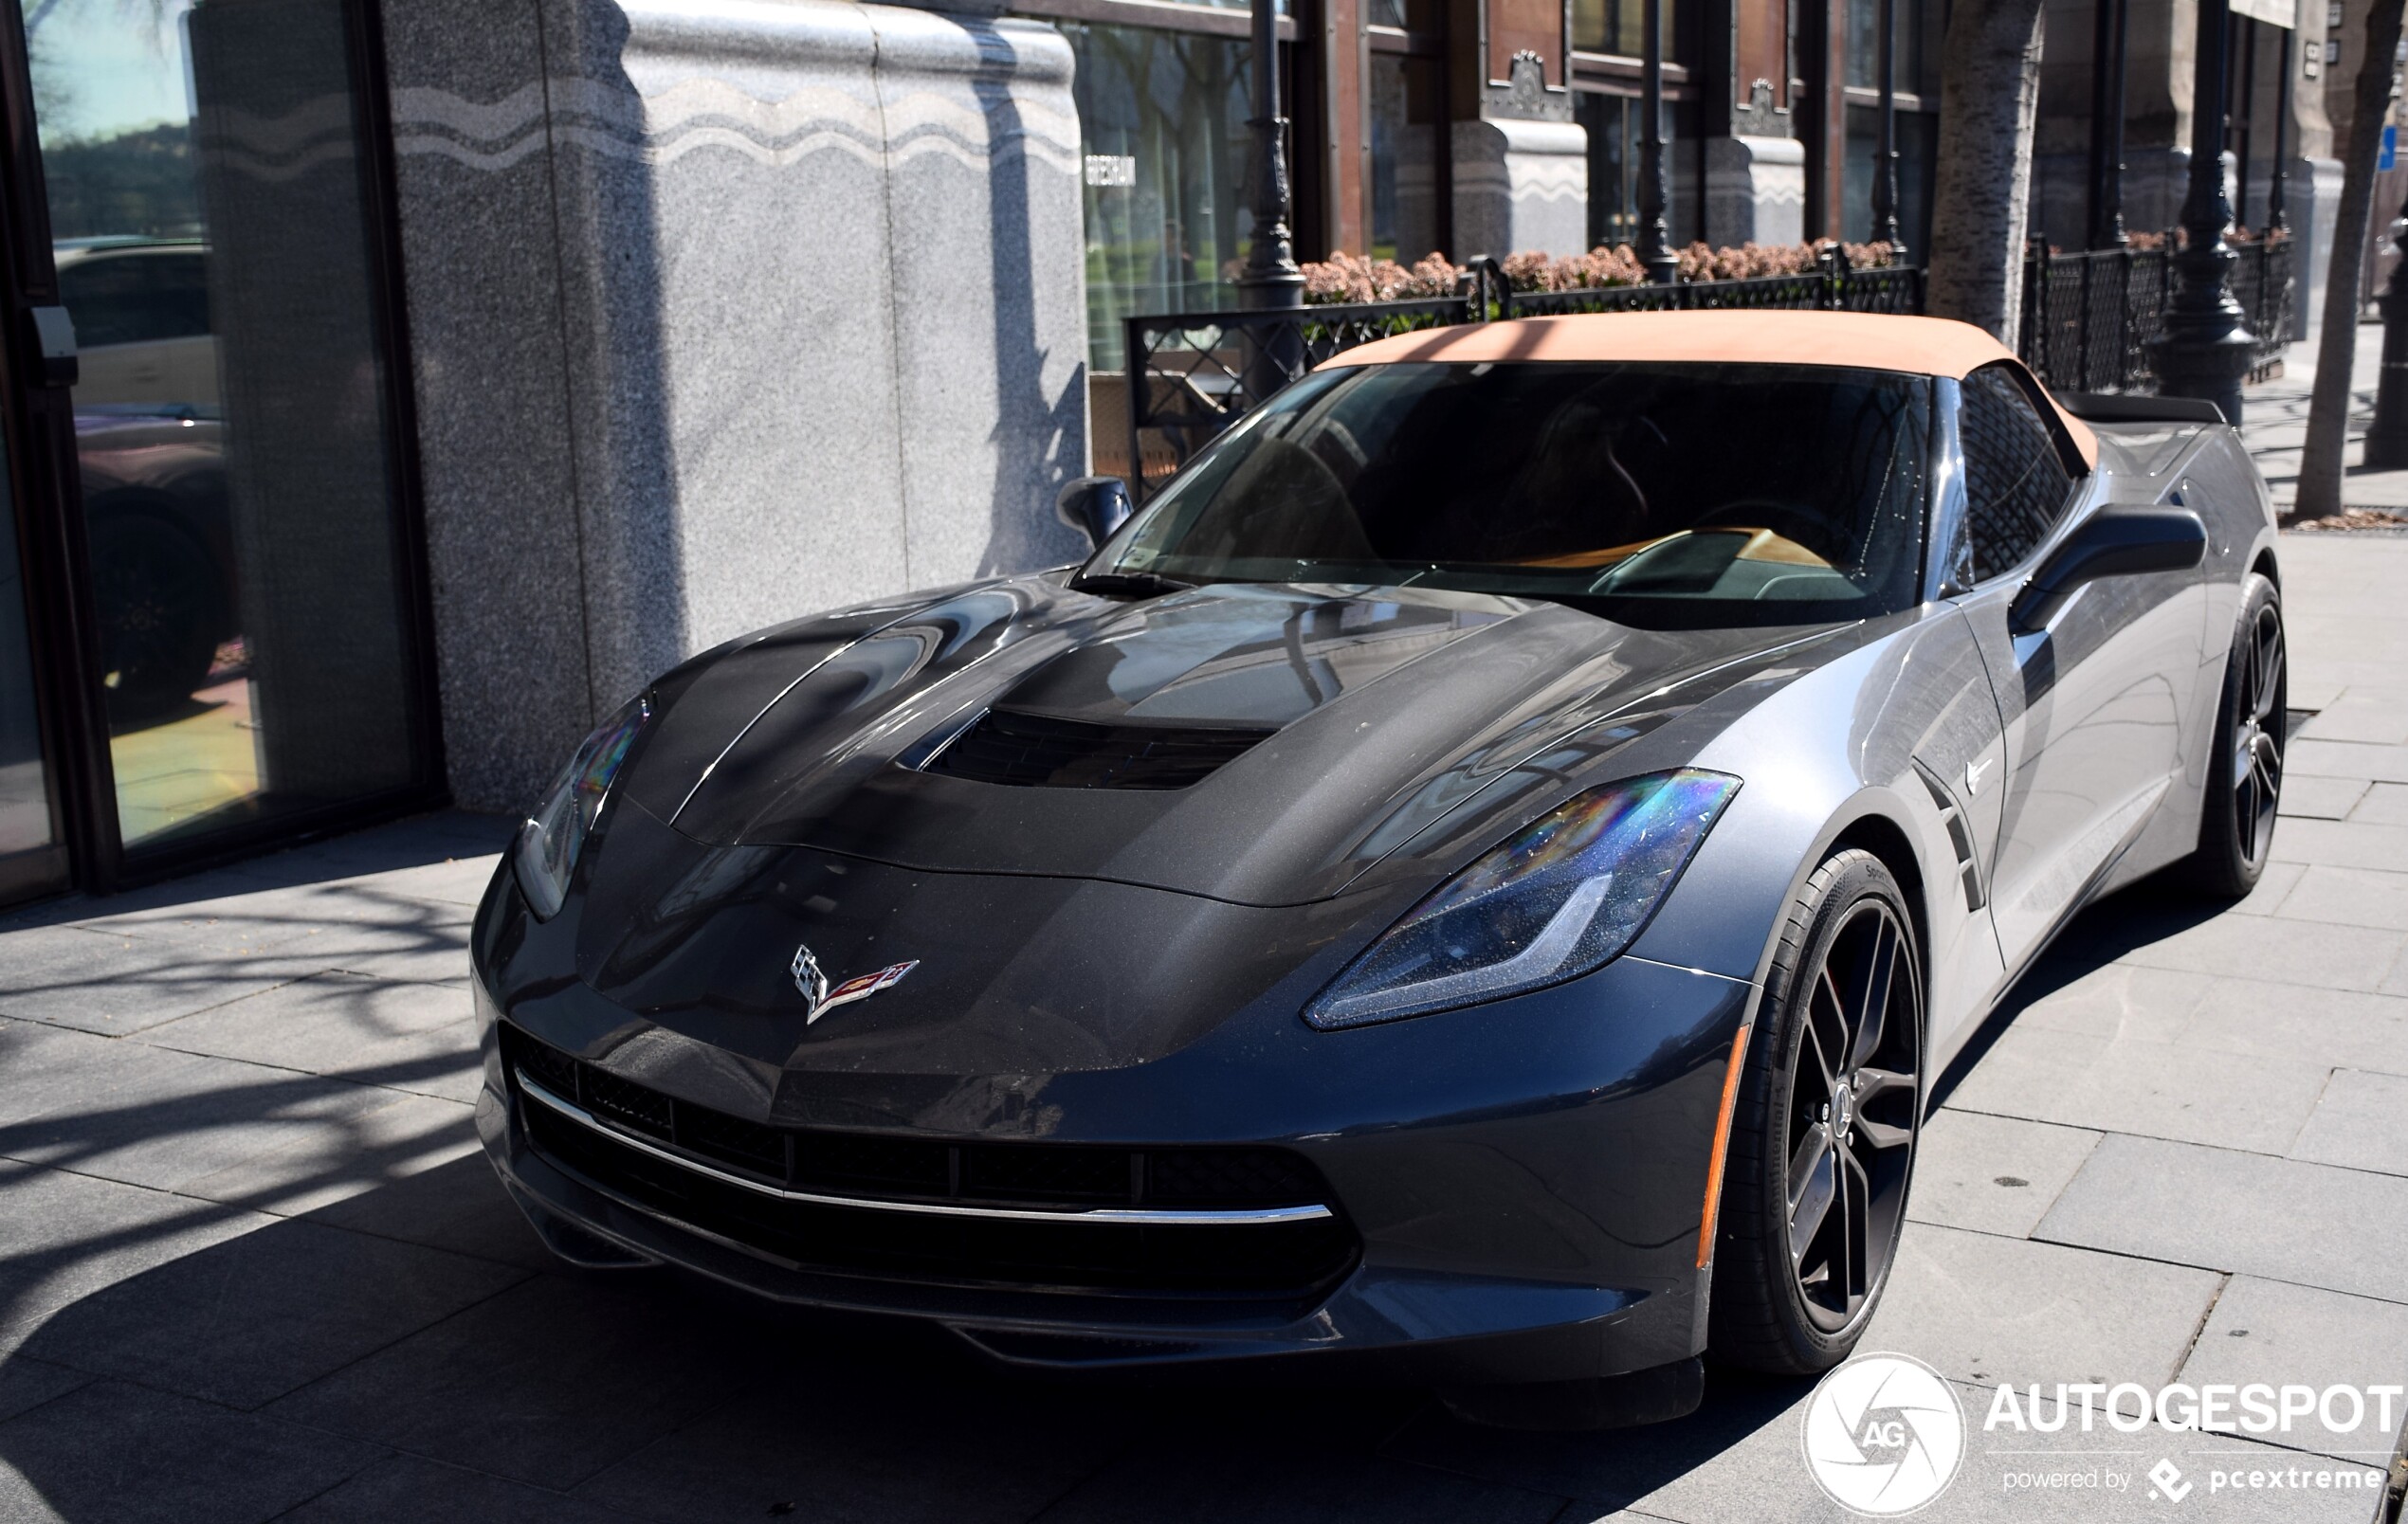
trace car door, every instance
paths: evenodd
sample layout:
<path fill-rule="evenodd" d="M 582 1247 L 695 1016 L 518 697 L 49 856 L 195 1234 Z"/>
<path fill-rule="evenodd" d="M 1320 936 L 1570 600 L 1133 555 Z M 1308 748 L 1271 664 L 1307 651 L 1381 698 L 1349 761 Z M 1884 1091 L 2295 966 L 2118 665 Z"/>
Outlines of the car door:
<path fill-rule="evenodd" d="M 218 398 L 213 339 L 210 336 L 203 256 L 193 249 L 137 246 L 92 251 L 60 268 L 61 296 L 76 327 L 80 351 L 79 407 L 215 407 Z"/>
<path fill-rule="evenodd" d="M 205 253 L 197 248 L 152 256 L 158 268 L 152 289 L 161 336 L 157 341 L 174 400 L 206 414 L 219 407 L 220 395 L 215 339 L 210 330 Z"/>
<path fill-rule="evenodd" d="M 1969 789 L 2000 790 L 1990 904 L 2007 971 L 2017 971 L 2110 869 L 2169 791 L 2180 761 L 2180 719 L 2196 680 L 2201 610 L 2197 579 L 2175 574 L 2110 577 L 2089 583 L 2040 630 L 2015 629 L 2009 606 L 2035 568 L 2073 528 L 2114 500 L 2152 500 L 2086 463 L 2022 368 L 2003 362 L 1972 372 L 1956 390 L 1965 500 L 1966 589 L 1955 597 L 1969 621 L 1996 689 L 2006 735 L 2003 777 L 1968 777 Z"/>

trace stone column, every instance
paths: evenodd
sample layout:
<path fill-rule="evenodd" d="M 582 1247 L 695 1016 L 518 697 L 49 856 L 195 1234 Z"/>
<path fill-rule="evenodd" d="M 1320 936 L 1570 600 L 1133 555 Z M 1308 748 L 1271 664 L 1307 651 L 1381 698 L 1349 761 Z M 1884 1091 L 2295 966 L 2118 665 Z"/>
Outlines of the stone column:
<path fill-rule="evenodd" d="M 1557 254 L 1578 254 L 1587 248 L 1587 142 L 1585 130 L 1573 122 L 1500 118 L 1452 124 L 1454 243 L 1460 254 L 1505 254 L 1529 250 Z"/>
<path fill-rule="evenodd" d="M 1480 85 L 1475 98 L 1478 119 L 1458 119 L 1450 126 L 1453 245 L 1457 259 L 1485 254 L 1500 258 L 1522 251 L 1574 255 L 1587 250 L 1587 136 L 1574 120 L 1569 90 L 1546 84 L 1546 66 L 1540 53 L 1524 50 L 1510 58 L 1505 82 Z"/>
<path fill-rule="evenodd" d="M 684 655 L 757 626 L 868 596 L 1070 559 L 1081 547 L 1049 511 L 1057 485 L 1085 469 L 1084 257 L 1070 49 L 1045 23 L 820 0 L 385 0 L 385 22 L 447 745 L 455 794 L 474 806 L 522 807 L 594 718 Z"/>
<path fill-rule="evenodd" d="M 2295 245 L 2292 264 L 2298 287 L 2291 338 L 2307 340 L 2319 332 L 2344 171 L 2339 159 L 2320 156 L 2292 158 L 2286 178 L 2286 223 Z"/>
<path fill-rule="evenodd" d="M 1804 241 L 1805 145 L 1795 138 L 1736 135 L 1704 138 L 1706 242 L 1719 245 L 1796 244 Z"/>

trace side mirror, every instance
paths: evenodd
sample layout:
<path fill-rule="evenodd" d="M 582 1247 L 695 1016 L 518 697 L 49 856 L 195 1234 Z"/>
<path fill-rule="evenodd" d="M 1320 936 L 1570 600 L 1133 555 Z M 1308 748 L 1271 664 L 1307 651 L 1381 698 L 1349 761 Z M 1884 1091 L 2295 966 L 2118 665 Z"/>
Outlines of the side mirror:
<path fill-rule="evenodd" d="M 1090 476 L 1071 481 L 1061 489 L 1056 501 L 1056 516 L 1063 523 L 1085 534 L 1093 548 L 1099 548 L 1134 512 L 1128 487 L 1119 477 Z"/>
<path fill-rule="evenodd" d="M 2198 515 L 2179 508 L 2110 508 L 2094 515 L 2055 550 L 2027 582 L 2010 608 L 2011 623 L 2019 633 L 2042 629 L 2083 584 L 2105 577 L 2193 570 L 2202 562 L 2208 540 Z"/>

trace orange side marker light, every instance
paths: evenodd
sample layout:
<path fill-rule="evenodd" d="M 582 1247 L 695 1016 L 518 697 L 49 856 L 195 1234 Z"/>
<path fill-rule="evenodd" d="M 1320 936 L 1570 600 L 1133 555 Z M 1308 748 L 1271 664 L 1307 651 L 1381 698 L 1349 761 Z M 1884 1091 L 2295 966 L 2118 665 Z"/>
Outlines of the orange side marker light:
<path fill-rule="evenodd" d="M 1711 1262 L 1716 1232 L 1727 1146 L 1745 1049 L 1751 1027 L 1742 1025 L 1736 1036 L 1728 1058 L 1712 1144 L 1695 1265 L 1702 1270 Z"/>

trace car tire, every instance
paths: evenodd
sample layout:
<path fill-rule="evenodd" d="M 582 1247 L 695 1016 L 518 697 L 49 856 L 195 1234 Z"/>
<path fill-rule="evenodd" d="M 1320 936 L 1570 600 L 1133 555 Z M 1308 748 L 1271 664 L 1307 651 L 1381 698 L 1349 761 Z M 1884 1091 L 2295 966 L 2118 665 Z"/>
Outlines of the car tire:
<path fill-rule="evenodd" d="M 1776 1373 L 1809 1375 L 1834 1367 L 1852 1352 L 1875 1310 L 1896 1255 L 1924 1101 L 1925 1013 L 1919 943 L 1906 896 L 1888 867 L 1870 852 L 1851 848 L 1833 853 L 1810 875 L 1785 920 L 1745 1052 L 1731 1123 L 1712 1265 L 1708 1353 L 1720 1363 Z"/>
<path fill-rule="evenodd" d="M 223 577 L 214 560 L 193 535 L 148 512 L 124 512 L 97 517 L 88 529 L 87 556 L 100 639 L 106 706 L 114 729 L 135 728 L 173 715 L 203 685 L 213 662 L 225 621 Z"/>
<path fill-rule="evenodd" d="M 2287 738 L 2287 650 L 2279 592 L 2271 580 L 2253 572 L 2243 582 L 2240 614 L 2234 630 L 2211 746 L 2198 850 L 2183 863 L 2183 875 L 2196 891 L 2216 898 L 2237 899 L 2253 890 L 2268 860 L 2276 823 Z"/>

